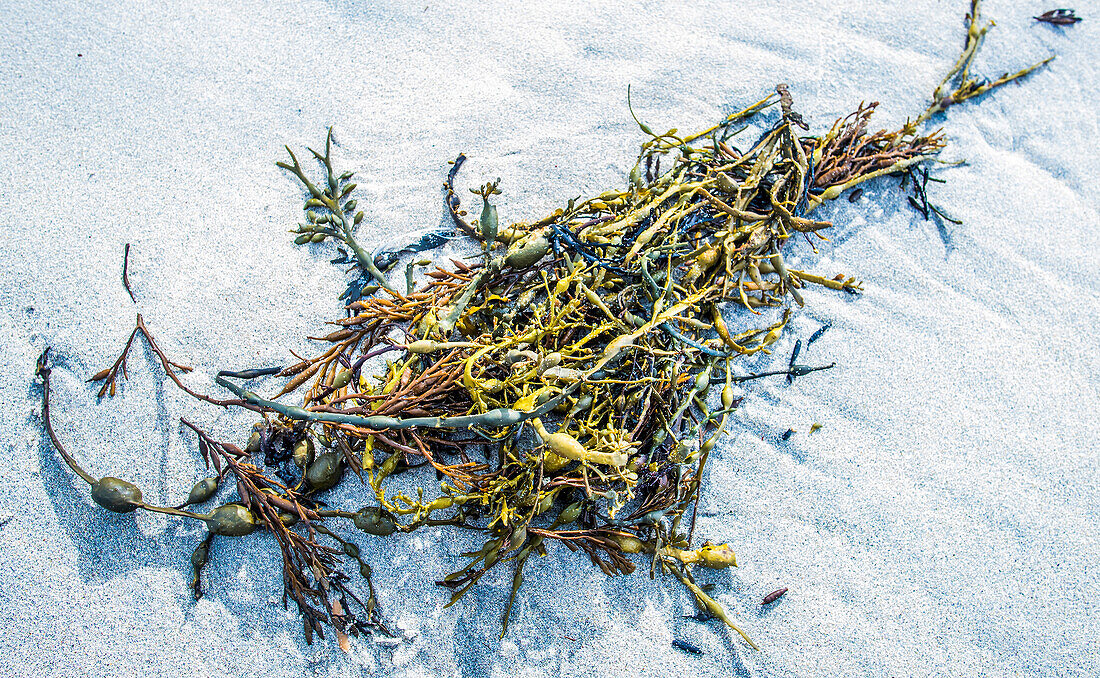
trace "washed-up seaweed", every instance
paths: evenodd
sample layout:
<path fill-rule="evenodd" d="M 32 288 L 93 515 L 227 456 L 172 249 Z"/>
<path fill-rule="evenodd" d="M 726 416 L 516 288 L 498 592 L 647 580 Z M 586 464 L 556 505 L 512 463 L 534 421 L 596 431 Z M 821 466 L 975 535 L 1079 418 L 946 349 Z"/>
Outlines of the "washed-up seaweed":
<path fill-rule="evenodd" d="M 853 276 L 792 268 L 785 257 L 793 238 L 821 241 L 832 223 L 812 217 L 816 208 L 877 177 L 905 174 L 922 182 L 913 203 L 927 218 L 926 167 L 947 144 L 941 130 L 922 131 L 932 116 L 1029 73 L 1049 60 L 989 81 L 970 76 L 971 65 L 989 25 L 980 23 L 977 0 L 971 3 L 965 49 L 921 115 L 896 130 L 868 131 L 876 104 L 862 105 L 818 136 L 811 135 L 786 84 L 695 135 L 657 131 L 633 115 L 645 139 L 625 187 L 569 202 L 538 221 L 499 224 L 500 179 L 471 190 L 480 200 L 478 217 L 469 219 L 454 184 L 465 156 L 459 154 L 444 183 L 445 207 L 454 227 L 478 252 L 466 260 L 408 262 L 403 285 L 388 273 L 403 256 L 431 251 L 457 235 L 448 229 L 428 232 L 412 245 L 369 253 L 355 238 L 362 221 L 351 173 L 335 170 L 331 129 L 323 151 L 308 150 L 322 170 L 316 182 L 294 153 L 279 163 L 305 190 L 304 221 L 294 229 L 297 244 L 335 242 L 356 276 L 342 296 L 347 305 L 313 356 L 283 367 L 220 371 L 215 382 L 235 397 L 226 401 L 189 390 L 176 374 L 189 370 L 164 356 L 141 317 L 118 360 L 91 380 L 104 382 L 99 396 L 112 395 L 129 348 L 139 334 L 147 340 L 169 377 L 188 393 L 212 404 L 262 413 L 243 449 L 184 422 L 212 476 L 200 479 L 179 507 L 146 504 L 137 486 L 118 478 L 94 478 L 65 450 L 51 423 L 48 348 L 39 361 L 46 431 L 67 465 L 90 486 L 93 501 L 112 512 L 148 510 L 203 522 L 208 530 L 192 556 L 194 596 L 203 595 L 202 570 L 214 541 L 265 531 L 277 544 L 286 602 L 294 602 L 309 640 L 329 627 L 345 648 L 349 634 L 388 633 L 362 550 L 343 534 L 348 525 L 377 539 L 435 527 L 469 530 L 481 541 L 461 568 L 438 579 L 454 605 L 493 568 L 507 568 L 512 584 L 502 611 L 503 636 L 534 557 L 576 551 L 609 576 L 644 570 L 671 575 L 691 593 L 704 619 L 719 618 L 755 649 L 756 645 L 695 578 L 695 567 L 722 569 L 737 565 L 733 548 L 695 537 L 696 515 L 710 457 L 742 400 L 734 385 L 779 374 L 793 380 L 834 366 L 798 363 L 800 340 L 783 369 L 747 372 L 745 360 L 772 352 L 809 287 L 856 294 L 863 288 Z M 370 487 L 374 502 L 354 510 L 339 508 L 336 487 L 351 478 Z M 278 393 L 264 397 L 246 382 L 273 374 L 284 380 Z M 418 473 L 416 493 L 393 492 L 387 480 L 399 473 Z M 236 496 L 203 513 L 198 508 L 219 494 Z M 349 565 L 359 568 L 366 589 L 343 573 Z M 808 339 L 806 349 L 828 328 L 826 324 Z"/>

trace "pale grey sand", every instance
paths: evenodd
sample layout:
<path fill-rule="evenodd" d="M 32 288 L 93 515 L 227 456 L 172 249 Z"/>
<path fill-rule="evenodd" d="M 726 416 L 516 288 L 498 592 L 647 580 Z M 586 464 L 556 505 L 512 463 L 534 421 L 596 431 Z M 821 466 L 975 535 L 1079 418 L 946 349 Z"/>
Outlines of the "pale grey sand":
<path fill-rule="evenodd" d="M 501 219 L 535 219 L 569 198 L 621 185 L 642 137 L 625 110 L 625 86 L 632 84 L 636 111 L 656 128 L 701 129 L 785 81 L 816 133 L 863 101 L 881 100 L 878 124 L 891 127 L 917 112 L 962 45 L 965 1 L 837 2 L 580 3 L 132 2 L 7 2 L 0 6 L 0 313 L 2 433 L 0 524 L 0 674 L 12 676 L 677 675 L 754 676 L 1097 675 L 1098 559 L 1100 328 L 1098 5 L 1081 3 L 1085 22 L 1062 30 L 1033 22 L 1044 3 L 989 1 L 985 13 L 998 21 L 978 63 L 991 77 L 1057 53 L 1049 68 L 939 119 L 952 140 L 944 159 L 967 159 L 967 166 L 943 171 L 933 199 L 964 225 L 949 225 L 948 241 L 905 204 L 892 179 L 870 185 L 855 206 L 844 200 L 821 211 L 838 225 L 816 256 L 803 245 L 796 258 L 817 271 L 853 273 L 866 283 L 860 298 L 811 291 L 777 352 L 750 367 L 781 363 L 797 337 L 832 323 L 808 355 L 841 367 L 796 381 L 754 384 L 706 479 L 698 533 L 734 545 L 742 567 L 702 576 L 764 649 L 755 653 L 721 628 L 681 619 L 694 605 L 677 582 L 637 575 L 610 580 L 564 548 L 530 564 L 507 637 L 497 640 L 509 574 L 496 571 L 452 609 L 434 580 L 456 568 L 471 541 L 446 529 L 362 545 L 375 569 L 385 616 L 404 636 L 395 648 L 357 641 L 345 656 L 330 641 L 305 646 L 297 617 L 279 607 L 280 574 L 266 566 L 273 544 L 264 535 L 216 545 L 207 595 L 198 605 L 189 598 L 189 552 L 202 534 L 197 526 L 150 515 L 113 517 L 94 505 L 42 436 L 32 363 L 47 344 L 57 352 L 57 423 L 62 436 L 94 473 L 129 477 L 158 502 L 179 502 L 202 470 L 192 439 L 178 431 L 182 415 L 240 444 L 252 418 L 195 403 L 163 379 L 149 352 L 136 352 L 121 396 L 98 404 L 85 379 L 114 359 L 140 309 L 168 354 L 196 368 L 187 383 L 209 392 L 217 369 L 281 363 L 336 315 L 344 278 L 325 247 L 295 248 L 286 232 L 299 216 L 299 190 L 274 164 L 283 145 L 320 144 L 327 126 L 335 125 L 339 163 L 359 172 L 368 243 L 442 223 L 441 184 L 448 160 L 467 152 L 459 190 L 502 176 Z M 117 280 L 125 242 L 132 243 L 133 305 Z M 760 598 L 783 585 L 791 590 L 779 604 L 762 611 Z M 673 637 L 704 649 L 701 658 L 671 648 Z"/>

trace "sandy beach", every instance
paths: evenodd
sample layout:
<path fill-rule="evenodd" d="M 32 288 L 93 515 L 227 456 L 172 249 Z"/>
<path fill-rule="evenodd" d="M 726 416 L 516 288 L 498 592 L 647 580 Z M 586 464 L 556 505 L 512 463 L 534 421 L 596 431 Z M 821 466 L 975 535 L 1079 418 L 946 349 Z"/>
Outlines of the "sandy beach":
<path fill-rule="evenodd" d="M 1074 27 L 1040 25 L 1041 2 L 988 0 L 983 13 L 995 21 L 977 65 L 993 77 L 1056 54 L 1058 59 L 1033 75 L 934 118 L 950 139 L 941 159 L 966 164 L 938 170 L 933 200 L 962 225 L 937 226 L 909 207 L 894 177 L 869 183 L 858 200 L 825 204 L 814 216 L 835 222 L 827 243 L 794 246 L 790 265 L 861 279 L 863 295 L 810 289 L 773 354 L 754 356 L 745 369 L 784 367 L 795 340 L 830 325 L 807 355 L 837 368 L 800 379 L 747 382 L 742 407 L 708 465 L 696 529 L 736 550 L 740 568 L 699 575 L 763 649 L 755 652 L 719 624 L 695 622 L 692 596 L 670 577 L 607 577 L 564 547 L 529 563 L 506 637 L 498 638 L 511 573 L 494 570 L 455 607 L 435 581 L 463 564 L 476 539 L 442 527 L 387 539 L 360 538 L 396 641 L 355 640 L 346 654 L 330 639 L 306 645 L 297 615 L 283 609 L 269 534 L 219 542 L 206 572 L 208 595 L 193 601 L 189 553 L 203 536 L 202 526 L 152 514 L 111 515 L 94 504 L 43 434 L 34 361 L 47 345 L 55 352 L 55 426 L 70 448 L 94 473 L 129 478 L 157 503 L 178 504 L 203 471 L 193 436 L 180 429 L 180 416 L 242 446 L 255 416 L 205 405 L 176 390 L 144 347 L 133 354 L 120 395 L 99 402 L 88 378 L 114 360 L 140 312 L 168 355 L 194 368 L 186 384 L 213 394 L 217 370 L 286 363 L 339 315 L 346 278 L 329 245 L 295 247 L 288 232 L 302 215 L 300 187 L 274 165 L 284 148 L 321 144 L 332 125 L 339 164 L 358 173 L 363 242 L 375 248 L 446 222 L 441 186 L 451 159 L 467 154 L 458 192 L 501 177 L 501 222 L 538 219 L 571 198 L 623 186 L 643 138 L 626 107 L 628 84 L 637 115 L 660 129 L 702 130 L 785 82 L 815 135 L 863 102 L 879 101 L 876 124 L 889 129 L 918 114 L 963 44 L 966 2 L 721 2 L 359 3 L 343 0 L 292 2 L 7 2 L 0 9 L 0 390 L 0 672 L 4 676 L 818 676 L 1087 676 L 1100 674 L 1100 350 L 1100 12 L 1085 4 Z M 371 492 L 345 482 L 339 500 L 359 507 Z M 125 243 L 135 304 L 119 283 Z M 762 596 L 783 586 L 787 596 L 764 609 Z M 673 638 L 699 646 L 702 656 L 674 649 Z"/>

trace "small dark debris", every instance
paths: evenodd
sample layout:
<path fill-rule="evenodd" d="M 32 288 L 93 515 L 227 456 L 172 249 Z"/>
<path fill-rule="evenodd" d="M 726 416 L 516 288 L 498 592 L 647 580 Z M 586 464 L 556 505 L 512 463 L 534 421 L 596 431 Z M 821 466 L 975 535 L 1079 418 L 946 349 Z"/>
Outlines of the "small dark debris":
<path fill-rule="evenodd" d="M 786 441 L 790 439 L 795 432 L 794 430 L 789 428 L 780 436 L 781 440 Z"/>
<path fill-rule="evenodd" d="M 863 193 L 863 188 L 857 188 L 851 192 L 848 197 L 848 201 L 851 203 L 854 203 L 859 200 Z"/>
<path fill-rule="evenodd" d="M 783 596 L 787 592 L 788 588 L 784 588 L 774 591 L 766 596 L 763 600 L 761 604 L 766 605 L 773 603 Z"/>
<path fill-rule="evenodd" d="M 807 348 L 819 339 L 831 326 L 830 324 L 825 324 L 814 332 L 810 337 L 807 343 Z"/>
<path fill-rule="evenodd" d="M 802 342 L 800 338 L 795 344 L 789 361 L 788 369 L 793 370 L 802 347 Z M 788 371 L 787 378 L 787 382 L 788 384 L 792 383 L 795 375 Z"/>
<path fill-rule="evenodd" d="M 686 641 L 675 639 L 672 642 L 672 646 L 687 653 L 697 655 L 702 655 L 703 651 L 698 647 Z"/>
<path fill-rule="evenodd" d="M 128 260 L 130 249 L 130 244 L 126 242 L 124 249 L 124 256 L 122 272 L 122 282 L 125 290 L 131 298 L 132 302 L 137 303 L 129 283 L 128 274 Z"/>
<path fill-rule="evenodd" d="M 1038 21 L 1055 25 L 1072 25 L 1083 20 L 1076 16 L 1074 9 L 1053 9 L 1033 18 Z"/>

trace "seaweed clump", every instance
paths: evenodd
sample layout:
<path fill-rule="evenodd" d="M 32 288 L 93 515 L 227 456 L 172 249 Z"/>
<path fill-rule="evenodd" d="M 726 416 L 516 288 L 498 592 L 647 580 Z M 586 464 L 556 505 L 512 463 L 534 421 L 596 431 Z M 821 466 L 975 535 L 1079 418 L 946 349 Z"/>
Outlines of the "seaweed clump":
<path fill-rule="evenodd" d="M 987 82 L 970 77 L 970 67 L 985 32 L 973 1 L 965 49 L 920 116 L 894 131 L 867 131 L 876 104 L 862 105 L 819 136 L 811 136 L 785 85 L 699 134 L 658 133 L 635 116 L 645 140 L 625 187 L 566 204 L 538 221 L 500 226 L 495 200 L 500 180 L 473 191 L 481 200 L 479 217 L 468 221 L 453 184 L 465 156 L 458 156 L 445 183 L 445 205 L 456 229 L 479 244 L 479 256 L 444 267 L 422 259 L 406 265 L 404 286 L 389 275 L 402 253 L 432 250 L 452 235 L 434 232 L 400 252 L 369 253 L 354 236 L 365 215 L 357 206 L 353 176 L 334 169 L 331 129 L 323 152 L 309 150 L 323 171 L 316 183 L 288 147 L 290 162 L 278 162 L 305 190 L 304 222 L 295 229 L 297 244 L 335 241 L 358 274 L 345 292 L 346 316 L 336 319 L 320 353 L 289 366 L 219 373 L 216 382 L 235 396 L 223 401 L 188 390 L 176 374 L 188 370 L 164 356 L 140 316 L 126 349 L 139 333 L 147 339 L 168 375 L 191 395 L 224 407 L 245 407 L 263 415 L 244 448 L 214 438 L 189 421 L 203 459 L 216 475 L 198 481 L 183 505 L 172 508 L 145 504 L 139 489 L 124 480 L 91 476 L 66 452 L 50 424 L 48 354 L 39 361 L 46 429 L 68 465 L 90 485 L 93 500 L 110 511 L 150 510 L 205 522 L 209 532 L 192 555 L 196 597 L 212 540 L 267 531 L 279 546 L 286 600 L 297 604 L 308 639 L 330 626 L 341 640 L 365 631 L 387 634 L 360 548 L 334 529 L 339 520 L 378 538 L 440 525 L 469 530 L 485 539 L 463 567 L 439 580 L 455 604 L 492 568 L 511 567 L 513 584 L 503 614 L 503 636 L 531 554 L 546 556 L 554 543 L 581 553 L 607 575 L 630 574 L 641 561 L 683 583 L 705 614 L 722 620 L 751 646 L 757 647 L 692 575 L 695 567 L 724 569 L 738 564 L 731 546 L 695 538 L 695 518 L 708 460 L 740 403 L 734 384 L 775 374 L 794 379 L 828 367 L 799 364 L 793 355 L 786 370 L 749 374 L 737 362 L 772 350 L 808 285 L 856 295 L 862 288 L 856 278 L 791 268 L 783 255 L 793 237 L 822 239 L 832 223 L 811 217 L 816 207 L 878 177 L 903 174 L 934 159 L 947 143 L 941 131 L 920 132 L 930 116 L 1029 73 L 1044 62 Z M 350 474 L 371 487 L 376 503 L 353 511 L 330 507 L 329 492 Z M 412 495 L 388 493 L 387 478 L 417 466 L 430 466 L 437 478 Z M 779 307 L 774 320 L 745 331 L 730 331 L 727 318 Z M 265 398 L 241 383 L 274 374 L 287 380 L 278 394 Z M 186 507 L 207 502 L 227 483 L 237 497 L 203 514 Z M 93 376 L 111 396 L 126 350 L 111 368 Z M 741 137 L 744 129 L 777 104 L 779 109 L 754 140 Z M 340 567 L 354 561 L 368 584 L 362 595 Z M 416 284 L 415 267 L 430 267 Z"/>

